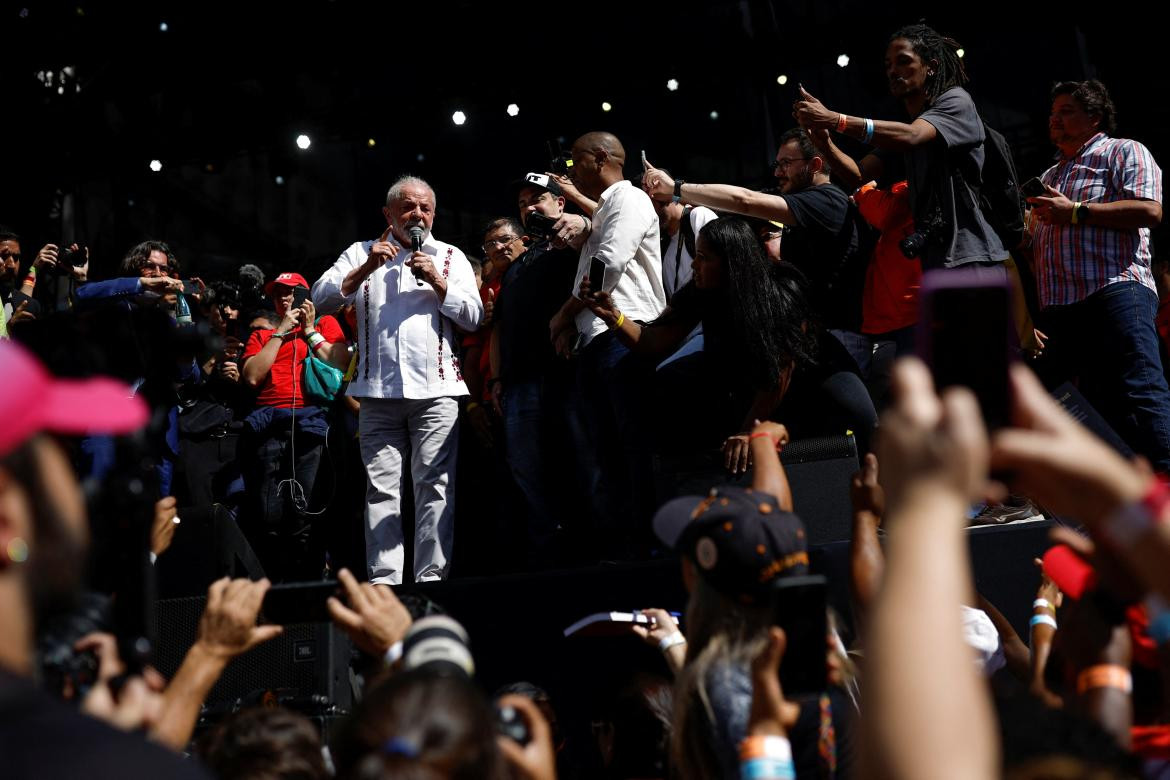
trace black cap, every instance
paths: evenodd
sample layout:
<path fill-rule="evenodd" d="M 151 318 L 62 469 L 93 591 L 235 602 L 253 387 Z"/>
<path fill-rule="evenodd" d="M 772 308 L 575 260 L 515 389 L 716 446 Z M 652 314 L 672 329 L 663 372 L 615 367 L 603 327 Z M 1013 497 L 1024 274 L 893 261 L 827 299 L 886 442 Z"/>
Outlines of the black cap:
<path fill-rule="evenodd" d="M 693 561 L 701 577 L 724 595 L 746 604 L 766 603 L 771 583 L 781 577 L 804 575 L 808 573 L 807 539 L 801 520 L 795 514 L 781 510 L 774 496 L 750 489 L 726 486 L 712 489 L 707 497 L 687 496 L 670 500 L 658 510 L 653 521 L 654 530 L 659 539 L 675 551 Z"/>
<path fill-rule="evenodd" d="M 563 191 L 559 184 L 550 176 L 546 174 L 529 172 L 524 178 L 517 180 L 513 183 L 517 192 L 526 187 L 535 186 L 545 190 L 557 197 L 563 197 Z"/>

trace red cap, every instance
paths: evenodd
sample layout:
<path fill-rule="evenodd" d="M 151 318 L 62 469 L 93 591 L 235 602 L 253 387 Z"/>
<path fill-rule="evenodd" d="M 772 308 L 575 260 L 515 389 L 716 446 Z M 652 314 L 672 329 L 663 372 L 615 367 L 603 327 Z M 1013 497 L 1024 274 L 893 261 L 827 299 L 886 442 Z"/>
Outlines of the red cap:
<path fill-rule="evenodd" d="M 1042 557 L 1043 571 L 1057 586 L 1064 594 L 1073 599 L 1079 599 L 1087 592 L 1093 589 L 1097 583 L 1096 573 L 1089 563 L 1067 545 L 1059 544 L 1049 549 Z"/>
<path fill-rule="evenodd" d="M 274 286 L 279 284 L 291 287 L 299 287 L 309 288 L 309 285 L 303 276 L 297 273 L 285 272 L 280 274 L 266 284 L 264 289 L 266 295 L 271 296 Z"/>
<path fill-rule="evenodd" d="M 82 380 L 70 380 L 53 377 L 26 349 L 10 341 L 0 339 L 0 375 L 4 378 L 0 401 L 0 456 L 6 455 L 41 431 L 49 431 L 66 434 L 118 434 L 130 432 L 145 425 L 149 417 L 149 409 L 141 399 L 133 396 L 130 386 L 109 378 L 100 377 Z"/>

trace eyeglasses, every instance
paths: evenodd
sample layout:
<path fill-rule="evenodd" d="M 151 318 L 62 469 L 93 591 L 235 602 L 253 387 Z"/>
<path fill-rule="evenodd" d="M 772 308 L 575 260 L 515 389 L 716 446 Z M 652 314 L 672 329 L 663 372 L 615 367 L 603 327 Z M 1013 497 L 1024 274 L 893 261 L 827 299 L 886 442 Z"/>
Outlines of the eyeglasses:
<path fill-rule="evenodd" d="M 770 169 L 774 171 L 785 171 L 791 164 L 804 161 L 810 158 L 782 158 L 777 160 L 776 160 L 770 164 Z"/>
<path fill-rule="evenodd" d="M 142 272 L 156 273 L 163 276 L 169 276 L 169 264 L 147 261 L 142 268 Z"/>
<path fill-rule="evenodd" d="M 509 235 L 510 236 L 504 236 L 494 239 L 487 239 L 480 249 L 486 253 L 497 247 L 502 248 L 520 239 L 518 237 Z"/>

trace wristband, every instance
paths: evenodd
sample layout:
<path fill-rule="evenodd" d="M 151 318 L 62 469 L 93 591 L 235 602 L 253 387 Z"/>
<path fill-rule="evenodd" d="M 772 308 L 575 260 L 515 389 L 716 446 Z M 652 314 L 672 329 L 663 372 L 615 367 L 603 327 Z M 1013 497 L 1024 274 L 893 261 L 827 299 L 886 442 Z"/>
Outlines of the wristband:
<path fill-rule="evenodd" d="M 291 331 L 287 332 L 274 331 L 272 335 L 273 338 L 279 338 L 283 340 L 286 337 L 291 334 Z"/>
<path fill-rule="evenodd" d="M 686 637 L 680 632 L 676 631 L 658 641 L 658 649 L 663 652 L 671 648 L 679 645 L 686 644 Z"/>
<path fill-rule="evenodd" d="M 794 765 L 791 759 L 785 760 L 766 758 L 755 758 L 740 762 L 740 780 L 795 780 L 796 775 Z"/>
<path fill-rule="evenodd" d="M 591 233 L 592 231 L 592 223 L 589 218 L 582 215 L 582 219 L 584 220 L 583 231 Z"/>
<path fill-rule="evenodd" d="M 772 437 L 772 435 L 763 431 L 759 431 L 749 435 L 749 442 L 757 438 L 764 437 L 771 439 L 777 452 L 781 451 L 783 447 L 779 441 Z"/>
<path fill-rule="evenodd" d="M 1073 207 L 1072 212 L 1070 219 L 1070 224 L 1074 225 L 1078 224 L 1078 213 L 1079 209 L 1082 203 L 1078 201 L 1073 203 Z"/>
<path fill-rule="evenodd" d="M 384 661 L 387 665 L 391 665 L 401 658 L 403 654 L 403 641 L 398 641 L 389 648 L 384 655 Z"/>
<path fill-rule="evenodd" d="M 469 412 L 480 406 L 479 402 L 473 401 L 469 401 L 464 408 L 464 412 Z"/>
<path fill-rule="evenodd" d="M 1089 667 L 1080 672 L 1077 678 L 1077 694 L 1083 694 L 1094 688 L 1113 688 L 1128 694 L 1132 692 L 1132 676 L 1129 669 L 1115 664 L 1102 664 Z"/>
<path fill-rule="evenodd" d="M 616 330 L 620 329 L 623 324 L 625 320 L 624 313 L 619 312 L 619 316 L 616 321 L 613 329 Z"/>
<path fill-rule="evenodd" d="M 675 181 L 672 203 L 679 203 L 682 198 L 681 189 L 685 180 L 677 179 Z"/>
<path fill-rule="evenodd" d="M 1055 608 L 1051 602 L 1043 598 L 1036 598 L 1032 604 L 1033 608 L 1046 609 L 1050 610 L 1055 614 Z"/>
<path fill-rule="evenodd" d="M 872 119 L 867 118 L 864 120 L 865 124 L 865 132 L 863 140 L 866 144 L 871 143 L 874 133 L 874 123 Z"/>
<path fill-rule="evenodd" d="M 846 114 L 841 113 L 838 117 L 836 128 L 837 133 L 844 133 L 846 129 L 847 125 L 848 118 Z"/>
<path fill-rule="evenodd" d="M 1052 615 L 1044 614 L 1036 614 L 1031 617 L 1029 624 L 1030 628 L 1034 628 L 1038 625 L 1047 625 L 1056 631 L 1057 627 L 1057 623 L 1055 619 Z"/>
<path fill-rule="evenodd" d="M 747 736 L 739 742 L 739 756 L 741 761 L 757 758 L 769 758 L 783 760 L 792 758 L 791 744 L 786 737 L 775 735 L 767 735 L 763 736 Z"/>
<path fill-rule="evenodd" d="M 326 339 L 318 332 L 315 331 L 307 337 L 310 346 L 315 349 L 322 344 L 326 343 Z"/>

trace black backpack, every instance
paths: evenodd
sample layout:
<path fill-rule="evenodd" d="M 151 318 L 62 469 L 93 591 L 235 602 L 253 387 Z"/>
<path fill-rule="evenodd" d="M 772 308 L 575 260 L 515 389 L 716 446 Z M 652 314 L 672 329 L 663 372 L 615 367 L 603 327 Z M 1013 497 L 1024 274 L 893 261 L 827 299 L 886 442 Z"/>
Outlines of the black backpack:
<path fill-rule="evenodd" d="M 1007 250 L 1013 251 L 1021 244 L 1025 231 L 1025 221 L 1024 201 L 1019 189 L 1019 182 L 1011 149 L 1003 135 L 983 122 L 985 133 L 985 156 L 982 172 L 971 170 L 969 165 L 961 166 L 957 172 L 977 200 L 980 210 Z"/>

